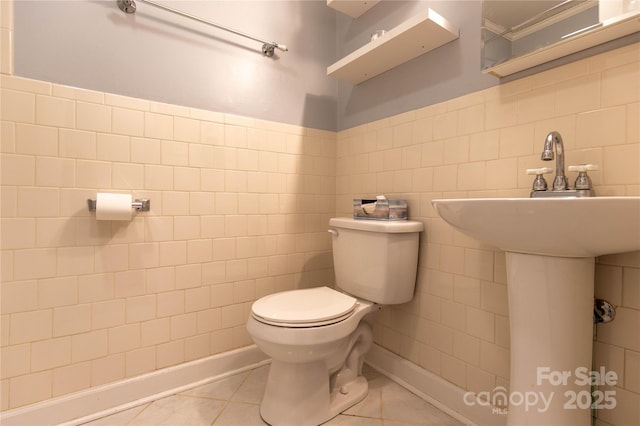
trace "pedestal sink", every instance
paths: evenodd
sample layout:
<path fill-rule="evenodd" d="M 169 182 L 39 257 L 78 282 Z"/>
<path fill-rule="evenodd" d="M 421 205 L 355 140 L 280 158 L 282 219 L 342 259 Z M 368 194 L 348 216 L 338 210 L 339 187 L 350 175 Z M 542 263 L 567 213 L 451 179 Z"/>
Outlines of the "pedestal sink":
<path fill-rule="evenodd" d="M 439 199 L 432 202 L 438 214 L 448 223 L 463 233 L 506 252 L 511 346 L 508 425 L 590 425 L 591 403 L 590 383 L 604 384 L 601 372 L 591 372 L 593 318 L 594 258 L 601 255 L 640 250 L 640 197 L 595 197 L 591 198 L 527 198 Z M 608 395 L 607 401 L 600 400 L 601 408 L 611 407 L 615 395 Z"/>

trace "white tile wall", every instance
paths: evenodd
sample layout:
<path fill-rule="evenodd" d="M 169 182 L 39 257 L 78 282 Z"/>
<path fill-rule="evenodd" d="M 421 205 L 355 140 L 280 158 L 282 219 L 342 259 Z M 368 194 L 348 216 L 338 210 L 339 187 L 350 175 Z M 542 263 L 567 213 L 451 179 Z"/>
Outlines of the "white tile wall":
<path fill-rule="evenodd" d="M 600 195 L 636 195 L 640 193 L 640 50 L 636 44 L 463 97 L 335 133 L 124 97 L 12 76 L 10 2 L 1 1 L 0 40 L 2 230 L 1 245 L 1 410 L 7 410 L 250 344 L 244 325 L 251 301 L 275 291 L 333 282 L 329 241 L 324 232 L 329 216 L 350 214 L 351 198 L 382 193 L 409 199 L 411 218 L 425 222 L 416 295 L 412 302 L 381 311 L 375 329 L 376 342 L 464 389 L 479 391 L 509 384 L 509 343 L 504 254 L 461 235 L 439 220 L 429 203 L 435 197 L 498 196 L 527 196 L 531 180 L 523 170 L 540 164 L 539 151 L 547 131 L 560 130 L 565 141 L 568 163 L 594 162 L 602 168 L 591 176 Z M 596 294 L 619 306 L 616 322 L 598 326 L 595 363 L 618 373 L 617 408 L 599 412 L 599 425 L 629 425 L 640 416 L 640 340 L 640 253 L 598 258 Z M 126 223 L 96 222 L 84 203 L 98 191 L 122 192 L 152 199 L 152 210 Z"/>
<path fill-rule="evenodd" d="M 156 103 L 14 77 L 1 75 L 2 178 L 2 346 L 1 350 L 2 410 L 10 409 L 250 344 L 244 325 L 250 303 L 262 295 L 291 288 L 333 283 L 329 241 L 324 228 L 335 211 L 335 133 Z M 97 222 L 86 206 L 86 198 L 95 198 L 97 191 L 113 191 L 152 199 L 152 212 L 137 215 L 131 222 Z"/>
<path fill-rule="evenodd" d="M 543 164 L 539 157 L 546 134 L 552 130 L 560 130 L 565 143 L 567 164 L 596 163 L 602 168 L 591 175 L 599 195 L 640 195 L 640 68 L 640 47 L 636 44 L 450 101 L 339 132 L 337 145 L 336 206 L 340 214 L 349 215 L 352 198 L 379 194 L 408 199 L 411 218 L 422 221 L 427 228 L 422 241 L 416 298 L 411 303 L 387 308 L 378 318 L 375 331 L 376 342 L 461 387 L 473 391 L 490 391 L 497 386 L 509 386 L 509 328 L 504 255 L 458 233 L 443 222 L 431 208 L 430 199 L 445 197 L 465 197 L 528 196 L 531 180 L 524 169 Z M 600 410 L 598 424 L 634 424 L 640 416 L 640 378 L 638 374 L 640 311 L 640 253 L 600 257 L 597 266 L 596 295 L 617 304 L 618 315 L 613 323 L 598 325 L 595 351 L 596 367 L 602 365 L 618 374 L 620 379 L 615 388 L 618 402 L 615 410 Z"/>

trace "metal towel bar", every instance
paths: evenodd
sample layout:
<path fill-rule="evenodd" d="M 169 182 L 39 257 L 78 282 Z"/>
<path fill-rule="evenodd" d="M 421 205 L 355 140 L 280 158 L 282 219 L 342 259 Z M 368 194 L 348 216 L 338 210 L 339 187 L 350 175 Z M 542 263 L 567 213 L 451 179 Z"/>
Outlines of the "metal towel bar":
<path fill-rule="evenodd" d="M 223 30 L 255 41 L 263 43 L 262 50 L 263 54 L 268 57 L 272 57 L 276 48 L 282 51 L 289 51 L 286 45 L 270 42 L 248 34 L 198 17 L 170 7 L 148 0 L 138 0 L 142 2 L 176 14 Z M 136 13 L 136 4 L 134 0 L 117 0 L 118 7 L 125 13 Z"/>

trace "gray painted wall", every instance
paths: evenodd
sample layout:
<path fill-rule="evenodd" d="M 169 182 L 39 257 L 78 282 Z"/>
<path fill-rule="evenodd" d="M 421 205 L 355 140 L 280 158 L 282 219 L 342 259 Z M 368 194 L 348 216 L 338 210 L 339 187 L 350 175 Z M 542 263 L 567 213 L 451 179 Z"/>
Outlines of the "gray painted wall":
<path fill-rule="evenodd" d="M 175 104 L 334 131 L 337 127 L 336 122 L 337 83 L 326 76 L 326 68 L 335 58 L 336 12 L 326 7 L 326 1 L 159 1 L 169 6 L 213 22 L 289 46 L 289 52 L 277 52 L 278 58 L 263 57 L 260 44 L 139 2 L 137 14 L 127 16 L 117 8 L 115 0 L 91 0 L 59 1 L 17 0 L 14 6 L 14 71 L 16 75 L 85 88 Z"/>
<path fill-rule="evenodd" d="M 385 0 L 356 20 L 329 9 L 325 0 L 259 1 L 164 1 L 167 5 L 220 24 L 287 45 L 291 51 L 277 53 L 278 59 L 265 58 L 260 52 L 260 44 L 172 14 L 139 1 L 136 15 L 125 15 L 117 8 L 115 0 L 86 0 L 68 1 L 18 0 L 15 5 L 14 31 L 15 75 L 130 96 L 328 130 L 339 130 L 442 101 L 497 84 L 499 80 L 480 74 L 480 23 L 481 3 L 477 1 L 405 1 Z M 460 39 L 354 87 L 326 76 L 326 67 L 369 41 L 370 34 L 377 29 L 389 29 L 429 6 L 460 27 Z"/>
<path fill-rule="evenodd" d="M 164 1 L 167 5 L 220 24 L 287 45 L 291 51 L 277 54 L 277 59 L 266 58 L 260 53 L 261 44 L 172 14 L 140 2 L 136 15 L 126 15 L 117 8 L 115 0 L 16 0 L 14 7 L 14 67 L 16 75 L 96 90 L 332 131 L 344 129 L 447 100 L 499 84 L 499 79 L 481 73 L 481 4 L 479 0 L 410 1 L 384 0 L 356 20 L 327 8 L 325 0 L 238 0 L 234 1 L 196 0 Z M 459 39 L 356 86 L 326 77 L 326 67 L 367 43 L 372 32 L 381 29 L 389 30 L 429 6 L 461 29 Z M 507 81 L 621 45 L 616 41 L 596 48 L 502 79 Z M 638 34 L 624 38 L 637 41 Z"/>

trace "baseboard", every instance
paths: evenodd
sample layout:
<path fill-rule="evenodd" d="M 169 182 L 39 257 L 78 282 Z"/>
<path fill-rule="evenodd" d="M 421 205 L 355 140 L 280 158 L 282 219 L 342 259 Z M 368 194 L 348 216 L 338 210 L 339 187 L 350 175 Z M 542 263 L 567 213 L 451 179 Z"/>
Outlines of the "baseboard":
<path fill-rule="evenodd" d="M 265 364 L 271 361 L 254 345 L 155 371 L 150 373 L 47 400 L 42 402 L 0 413 L 0 423 L 4 426 L 80 424 L 173 394 L 246 370 Z"/>
<path fill-rule="evenodd" d="M 492 414 L 491 408 L 485 406 L 465 404 L 465 390 L 379 346 L 374 344 L 366 357 L 366 363 L 386 376 L 459 421 L 468 425 L 504 426 L 506 422 L 506 416 L 498 414 Z"/>
<path fill-rule="evenodd" d="M 216 380 L 271 362 L 254 344 L 246 347 L 156 371 L 151 373 L 93 388 L 8 411 L 0 413 L 0 422 L 1 426 L 48 425 L 76 425 L 90 421 Z M 492 414 L 490 408 L 477 405 L 471 406 L 464 403 L 465 390 L 377 345 L 373 345 L 366 358 L 367 364 L 448 414 L 467 425 L 490 425 L 503 426 L 506 422 L 506 416 Z"/>

